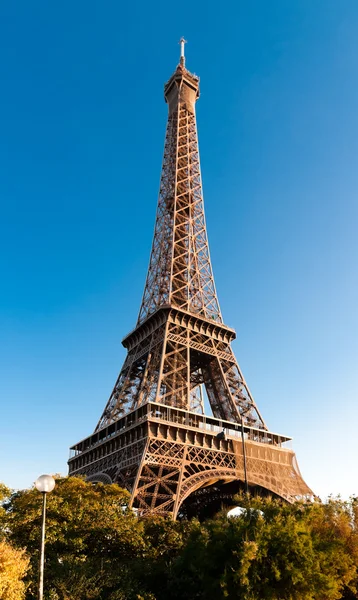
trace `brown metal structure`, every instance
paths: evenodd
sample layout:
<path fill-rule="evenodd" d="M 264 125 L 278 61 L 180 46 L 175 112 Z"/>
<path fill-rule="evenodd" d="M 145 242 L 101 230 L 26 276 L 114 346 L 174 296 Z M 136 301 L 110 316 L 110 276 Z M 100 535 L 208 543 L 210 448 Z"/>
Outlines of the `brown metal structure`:
<path fill-rule="evenodd" d="M 147 277 L 136 327 L 122 342 L 128 354 L 108 402 L 93 434 L 70 449 L 69 474 L 85 474 L 90 481 L 116 482 L 130 490 L 133 504 L 141 514 L 155 513 L 168 515 L 197 514 L 204 507 L 217 504 L 239 490 L 241 486 L 268 491 L 289 501 L 313 495 L 301 477 L 293 451 L 285 446 L 290 438 L 269 432 L 247 385 L 230 346 L 236 335 L 234 330 L 224 325 L 217 297 L 209 254 L 203 202 L 195 108 L 199 93 L 199 79 L 185 68 L 184 40 L 181 40 L 181 56 L 179 65 L 165 86 L 164 93 L 169 112 L 155 230 Z M 204 415 L 203 387 L 206 392 L 213 416 Z"/>

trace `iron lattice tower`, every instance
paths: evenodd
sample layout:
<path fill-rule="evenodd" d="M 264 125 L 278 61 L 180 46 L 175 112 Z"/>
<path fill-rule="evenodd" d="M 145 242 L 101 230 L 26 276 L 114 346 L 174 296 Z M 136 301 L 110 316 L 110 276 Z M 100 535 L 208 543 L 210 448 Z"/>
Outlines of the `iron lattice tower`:
<path fill-rule="evenodd" d="M 71 448 L 69 474 L 85 474 L 90 481 L 116 482 L 130 490 L 133 504 L 141 514 L 156 513 L 176 516 L 181 513 L 194 514 L 211 503 L 216 505 L 236 492 L 245 481 L 247 487 L 269 491 L 289 501 L 312 494 L 300 475 L 294 453 L 284 445 L 290 438 L 269 431 L 247 386 L 230 345 L 237 334 L 223 323 L 211 266 L 204 213 L 195 107 L 199 94 L 199 79 L 185 68 L 184 41 L 182 39 L 180 63 L 163 89 L 169 111 L 156 222 L 148 272 L 136 327 L 122 342 L 128 353 L 116 383 L 94 433 Z M 203 386 L 211 406 L 213 417 L 204 414 Z"/>

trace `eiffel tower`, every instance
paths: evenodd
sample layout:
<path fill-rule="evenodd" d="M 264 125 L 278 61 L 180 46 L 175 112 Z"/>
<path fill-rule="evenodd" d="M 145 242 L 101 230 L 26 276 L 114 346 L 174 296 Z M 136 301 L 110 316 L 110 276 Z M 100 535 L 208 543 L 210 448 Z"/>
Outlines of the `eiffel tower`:
<path fill-rule="evenodd" d="M 184 42 L 182 38 L 180 62 L 164 88 L 164 96 L 169 110 L 155 229 L 147 277 L 136 327 L 121 341 L 128 352 L 123 367 L 94 433 L 70 448 L 69 475 L 83 474 L 92 482 L 117 483 L 131 492 L 131 505 L 141 514 L 169 515 L 173 517 L 198 515 L 218 509 L 241 489 L 252 492 L 269 493 L 291 502 L 298 498 L 312 497 L 313 493 L 302 479 L 294 453 L 287 445 L 291 438 L 269 430 L 252 396 L 231 348 L 231 343 L 236 337 L 235 331 L 223 323 L 215 287 L 209 252 L 203 202 L 195 107 L 199 94 L 199 78 L 185 68 Z M 204 397 L 213 414 L 205 414 Z"/>

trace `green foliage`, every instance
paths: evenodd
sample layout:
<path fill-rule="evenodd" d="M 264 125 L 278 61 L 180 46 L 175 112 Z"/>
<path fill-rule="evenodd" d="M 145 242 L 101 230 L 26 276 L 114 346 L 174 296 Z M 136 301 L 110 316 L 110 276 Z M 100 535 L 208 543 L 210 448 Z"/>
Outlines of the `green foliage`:
<path fill-rule="evenodd" d="M 46 536 L 46 566 L 45 585 L 47 592 L 63 600 L 88 600 L 100 597 L 101 590 L 113 587 L 112 580 L 117 584 L 116 573 L 111 573 L 118 563 L 121 568 L 144 549 L 144 542 L 142 532 L 143 526 L 128 509 L 129 493 L 115 485 L 87 484 L 82 478 L 57 478 L 55 490 L 47 496 Z M 36 597 L 37 574 L 39 557 L 42 498 L 36 489 L 14 493 L 5 506 L 7 510 L 7 524 L 10 540 L 16 545 L 26 549 L 31 557 L 28 598 Z"/>
<path fill-rule="evenodd" d="M 55 489 L 48 497 L 46 544 L 45 599 L 50 600 L 190 600 L 332 600 L 356 598 L 358 559 L 358 500 L 330 499 L 327 503 L 285 504 L 275 500 L 243 497 L 236 499 L 246 510 L 238 517 L 228 518 L 224 512 L 201 524 L 197 520 L 177 522 L 162 518 L 138 519 L 128 508 L 129 494 L 115 485 L 87 484 L 82 478 L 58 478 Z M 34 489 L 11 494 L 1 488 L 4 505 L 0 530 L 12 545 L 26 550 L 31 560 L 25 583 L 28 587 L 26 599 L 36 599 L 41 517 L 41 495 Z"/>
<path fill-rule="evenodd" d="M 191 537 L 176 567 L 177 577 L 176 585 L 177 595 L 172 597 L 182 597 L 186 589 L 192 589 L 196 584 L 196 597 L 208 599 L 230 598 L 244 600 L 264 599 L 307 600 L 314 598 L 327 600 L 340 597 L 331 593 L 331 584 L 334 578 L 328 568 L 323 574 L 320 558 L 315 551 L 309 529 L 303 521 L 295 519 L 292 514 L 275 514 L 270 519 L 254 512 L 235 518 L 210 521 L 206 523 L 200 532 Z M 181 573 L 187 573 L 190 580 L 183 583 Z"/>
<path fill-rule="evenodd" d="M 11 493 L 11 490 L 1 482 L 0 483 L 0 502 L 2 503 L 4 499 L 9 497 Z"/>
<path fill-rule="evenodd" d="M 6 500 L 10 497 L 11 493 L 11 490 L 5 486 L 1 481 L 0 484 L 0 541 L 5 538 L 6 524 L 6 512 L 3 505 L 5 504 Z"/>

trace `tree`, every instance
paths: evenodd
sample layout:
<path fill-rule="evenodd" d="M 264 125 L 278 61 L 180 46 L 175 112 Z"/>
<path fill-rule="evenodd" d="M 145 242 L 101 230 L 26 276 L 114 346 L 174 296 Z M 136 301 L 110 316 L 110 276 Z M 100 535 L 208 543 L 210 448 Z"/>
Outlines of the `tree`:
<path fill-rule="evenodd" d="M 6 534 L 6 512 L 3 505 L 6 501 L 6 500 L 11 494 L 11 492 L 9 488 L 5 486 L 1 481 L 0 484 L 0 541 L 5 538 Z"/>
<path fill-rule="evenodd" d="M 131 559 L 143 550 L 144 544 L 142 534 L 143 526 L 128 508 L 129 493 L 116 485 L 88 484 L 82 478 L 72 477 L 70 478 L 57 478 L 55 490 L 47 497 L 46 539 L 45 592 L 63 600 L 89 600 L 93 598 L 100 598 L 100 593 L 106 593 L 105 599 L 115 590 L 119 580 L 126 577 L 127 566 Z M 33 599 L 36 595 L 40 539 L 41 513 L 42 496 L 34 489 L 14 493 L 5 505 L 10 541 L 18 547 L 25 548 L 31 557 L 30 569 L 28 575 L 29 586 L 28 597 Z"/>
<path fill-rule="evenodd" d="M 228 519 L 225 514 L 203 524 L 200 528 L 192 531 L 187 543 L 173 565 L 169 593 L 170 598 L 217 600 L 226 598 L 244 600 L 337 600 L 345 594 L 354 592 L 358 566 L 356 533 L 353 515 L 356 505 L 334 501 L 327 504 L 313 503 L 288 505 L 273 500 L 241 499 L 246 511 L 241 516 Z"/>
<path fill-rule="evenodd" d="M 161 517 L 138 518 L 128 509 L 129 493 L 116 485 L 88 484 L 82 478 L 57 478 L 55 489 L 48 497 L 46 549 L 45 592 L 48 600 L 198 600 L 352 600 L 357 597 L 358 541 L 358 500 L 331 499 L 326 503 L 296 503 L 291 505 L 271 499 L 242 497 L 237 500 L 244 509 L 240 517 L 230 518 L 223 512 L 213 519 L 200 523 L 196 520 L 177 522 Z M 18 549 L 25 548 L 31 558 L 27 579 L 27 600 L 36 597 L 41 515 L 41 496 L 35 489 L 14 493 L 6 500 L 8 490 L 3 490 L 2 534 Z"/>
<path fill-rule="evenodd" d="M 11 545 L 4 541 L 0 541 L 0 600 L 21 600 L 25 597 L 26 585 L 23 580 L 28 569 L 29 564 L 29 560 L 24 551 L 13 548 Z"/>
<path fill-rule="evenodd" d="M 145 545 L 145 551 L 142 555 L 138 555 L 131 563 L 131 571 L 130 584 L 132 588 L 133 598 L 137 599 L 138 595 L 151 600 L 150 594 L 154 594 L 153 598 L 170 598 L 169 580 L 173 563 L 183 550 L 192 531 L 201 526 L 196 520 L 179 522 L 171 519 L 156 516 L 143 519 L 143 538 Z M 131 598 L 130 594 L 124 598 Z"/>

